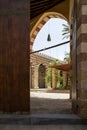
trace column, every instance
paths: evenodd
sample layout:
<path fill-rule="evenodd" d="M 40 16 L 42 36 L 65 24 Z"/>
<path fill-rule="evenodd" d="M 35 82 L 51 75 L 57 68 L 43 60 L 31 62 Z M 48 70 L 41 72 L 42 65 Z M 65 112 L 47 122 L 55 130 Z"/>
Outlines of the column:
<path fill-rule="evenodd" d="M 57 85 L 56 78 L 56 68 L 52 68 L 52 89 L 55 89 Z"/>
<path fill-rule="evenodd" d="M 77 66 L 78 68 L 77 73 L 78 79 L 77 83 L 78 81 L 78 112 L 80 116 L 85 118 L 86 117 L 87 119 L 87 0 L 81 0 L 77 2 L 77 13 L 78 15 L 79 13 L 79 18 L 77 14 L 77 57 L 78 66 Z"/>
<path fill-rule="evenodd" d="M 76 54 L 76 58 L 75 59 L 75 55 L 74 55 L 74 59 L 72 56 L 73 65 L 72 68 L 73 66 L 73 71 L 74 73 L 72 78 L 76 80 L 72 80 L 74 81 L 72 82 L 76 84 L 74 85 L 73 83 L 72 89 L 73 87 L 73 89 L 72 93 L 73 92 L 72 96 L 74 103 L 73 101 L 73 105 L 74 111 L 75 109 L 77 113 L 83 118 L 87 118 L 87 0 L 74 0 L 74 12 L 73 16 L 74 16 L 73 18 L 75 19 L 72 26 L 74 26 L 73 34 L 75 37 L 73 37 L 73 44 L 72 49 L 73 47 L 72 52 L 73 50 L 72 54 L 74 54 Z M 75 40 L 76 37 L 76 41 Z M 76 61 L 76 65 L 75 63 Z"/>
<path fill-rule="evenodd" d="M 66 90 L 67 87 L 67 73 L 69 72 L 63 71 L 63 85 Z"/>

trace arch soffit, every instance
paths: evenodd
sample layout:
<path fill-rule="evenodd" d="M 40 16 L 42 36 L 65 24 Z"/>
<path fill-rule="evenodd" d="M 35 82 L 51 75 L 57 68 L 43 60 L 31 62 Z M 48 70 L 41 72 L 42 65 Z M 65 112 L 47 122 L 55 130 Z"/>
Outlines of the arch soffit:
<path fill-rule="evenodd" d="M 62 14 L 55 12 L 46 12 L 48 13 L 44 13 L 40 18 L 32 29 L 30 33 L 30 50 L 32 50 L 32 47 L 35 39 L 38 33 L 41 29 L 46 23 L 49 19 L 54 18 L 60 18 L 65 20 L 68 21 Z"/>

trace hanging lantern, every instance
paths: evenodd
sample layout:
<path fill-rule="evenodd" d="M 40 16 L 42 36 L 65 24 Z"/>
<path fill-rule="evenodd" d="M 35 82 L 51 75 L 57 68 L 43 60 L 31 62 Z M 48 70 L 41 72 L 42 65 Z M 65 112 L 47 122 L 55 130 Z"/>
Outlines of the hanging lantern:
<path fill-rule="evenodd" d="M 50 33 L 49 35 L 48 33 L 47 41 L 51 41 Z"/>

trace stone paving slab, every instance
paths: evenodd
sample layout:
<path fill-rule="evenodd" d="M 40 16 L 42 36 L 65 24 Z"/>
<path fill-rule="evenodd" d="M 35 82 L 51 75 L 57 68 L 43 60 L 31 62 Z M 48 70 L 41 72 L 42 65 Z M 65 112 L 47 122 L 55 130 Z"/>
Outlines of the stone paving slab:
<path fill-rule="evenodd" d="M 37 126 L 33 125 L 35 126 L 25 125 L 0 125 L 0 130 L 87 130 L 87 125 L 35 125 Z"/>
<path fill-rule="evenodd" d="M 58 114 L 69 114 L 73 113 L 71 105 L 71 100 L 68 98 L 70 97 L 69 93 L 56 93 L 50 92 L 52 93 L 42 92 L 44 91 L 40 92 L 42 91 L 38 92 L 32 92 L 30 93 L 31 97 L 30 99 L 31 101 L 31 114 L 55 114 L 53 113 Z"/>
<path fill-rule="evenodd" d="M 0 122 L 1 126 L 3 124 L 20 125 L 51 125 L 49 124 L 53 125 L 66 124 L 72 124 L 70 125 L 75 124 L 87 124 L 87 119 L 82 119 L 76 115 L 72 114 L 43 114 L 37 115 L 39 114 L 35 115 L 37 114 L 33 115 L 32 114 L 30 115 L 18 115 L 12 114 L 14 115 L 5 114 L 1 114 L 0 117 Z"/>

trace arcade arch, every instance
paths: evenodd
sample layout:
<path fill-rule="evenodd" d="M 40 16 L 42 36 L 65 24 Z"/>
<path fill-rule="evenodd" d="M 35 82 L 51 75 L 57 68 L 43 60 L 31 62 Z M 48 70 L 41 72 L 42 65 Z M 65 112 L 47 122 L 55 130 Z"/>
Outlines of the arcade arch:
<path fill-rule="evenodd" d="M 32 53 L 32 47 L 35 39 L 38 33 L 41 29 L 46 23 L 46 22 L 52 18 L 60 18 L 66 20 L 68 23 L 68 21 L 62 14 L 54 12 L 46 12 L 48 13 L 44 13 L 40 18 L 32 29 L 30 33 L 30 50 Z"/>

